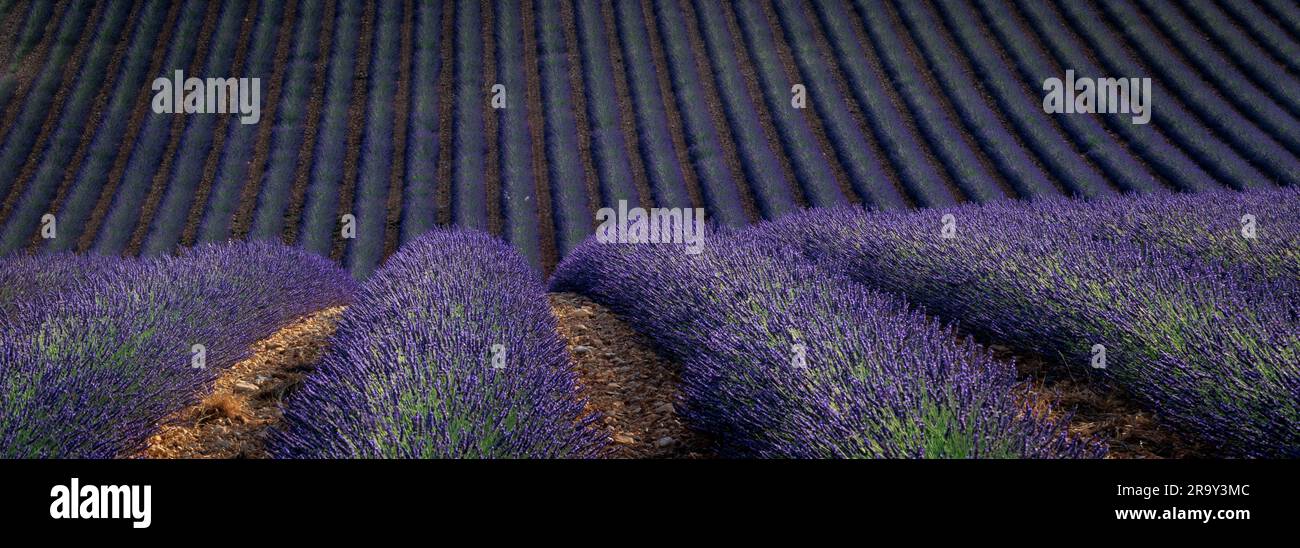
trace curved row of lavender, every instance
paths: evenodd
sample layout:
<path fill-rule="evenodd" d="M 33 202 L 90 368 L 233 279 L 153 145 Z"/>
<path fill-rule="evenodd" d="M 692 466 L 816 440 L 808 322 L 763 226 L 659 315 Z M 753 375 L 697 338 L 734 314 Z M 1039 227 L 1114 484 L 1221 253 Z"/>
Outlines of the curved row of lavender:
<path fill-rule="evenodd" d="M 404 245 L 363 287 L 356 304 L 347 310 L 317 369 L 287 401 L 282 428 L 270 437 L 267 448 L 277 457 L 308 458 L 548 458 L 596 456 L 601 445 L 576 394 L 577 381 L 536 274 L 514 248 L 483 233 L 436 229 Z"/>
<path fill-rule="evenodd" d="M 254 342 L 271 334 L 295 317 L 348 302 L 355 291 L 354 281 L 326 259 L 276 243 L 236 243 L 199 246 L 179 256 L 140 260 L 64 254 L 41 256 L 10 256 L 0 262 L 0 400 L 0 458 L 108 458 L 133 455 L 141 450 L 161 419 L 193 403 L 220 371 L 245 357 Z"/>
<path fill-rule="evenodd" d="M 711 435 L 722 456 L 796 458 L 882 457 L 905 458 L 1100 457 L 1106 450 L 1098 444 L 1068 437 L 1060 423 L 1048 421 L 1019 403 L 1014 369 L 973 344 L 960 344 L 948 328 L 910 308 L 904 301 L 801 262 L 799 250 L 777 244 L 758 246 L 743 231 L 712 234 L 701 254 L 692 257 L 675 245 L 585 243 L 561 263 L 552 281 L 552 290 L 584 293 L 621 314 L 682 367 L 682 414 L 692 427 Z"/>
<path fill-rule="evenodd" d="M 795 243 L 817 264 L 872 286 L 901 294 L 939 316 L 959 321 L 971 330 L 1025 349 L 1055 357 L 1123 387 L 1168 425 L 1204 441 L 1227 456 L 1300 457 L 1300 307 L 1300 188 L 1242 193 L 1229 192 L 1108 198 L 1090 202 L 1057 200 L 937 209 L 910 214 L 870 213 L 854 208 L 810 211 L 755 228 L 750 237 Z M 951 238 L 944 238 L 944 224 L 950 225 Z"/>

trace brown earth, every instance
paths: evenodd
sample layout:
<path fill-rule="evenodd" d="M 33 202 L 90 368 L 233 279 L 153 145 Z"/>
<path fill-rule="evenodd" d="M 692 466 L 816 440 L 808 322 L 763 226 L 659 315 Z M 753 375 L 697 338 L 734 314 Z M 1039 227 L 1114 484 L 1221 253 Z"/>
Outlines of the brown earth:
<path fill-rule="evenodd" d="M 382 259 L 386 259 L 396 251 L 400 244 L 400 223 L 405 176 L 408 132 L 411 92 L 414 22 L 417 16 L 414 12 L 415 4 L 412 0 L 405 0 L 402 8 L 405 20 L 401 26 L 399 58 L 407 61 L 399 63 L 398 79 L 394 99 L 393 157 L 390 168 L 389 188 L 386 203 L 386 213 L 384 247 Z"/>
<path fill-rule="evenodd" d="M 293 37 L 297 19 L 297 2 L 288 2 L 286 6 L 277 37 L 277 44 L 274 56 L 272 75 L 268 87 L 268 94 L 261 118 L 258 123 L 257 134 L 245 181 L 240 190 L 240 197 L 230 224 L 230 237 L 237 240 L 246 238 L 251 227 L 252 217 L 260 192 L 263 174 L 267 166 L 270 153 L 272 132 L 277 121 L 277 110 L 280 104 L 280 96 L 283 92 L 285 73 L 288 67 Z M 183 239 L 183 245 L 193 245 L 194 237 Z"/>
<path fill-rule="evenodd" d="M 27 95 L 39 74 L 44 67 L 50 50 L 58 38 L 58 30 L 69 7 L 69 0 L 59 0 L 50 18 L 46 23 L 40 39 L 35 47 L 19 60 L 15 59 L 18 65 L 13 73 L 17 81 L 16 87 L 0 117 L 0 135 L 6 135 L 15 123 L 26 101 Z M 94 22 L 88 19 L 85 24 L 92 26 Z"/>
<path fill-rule="evenodd" d="M 1014 361 L 1025 388 L 1023 396 L 1037 411 L 1055 420 L 1069 417 L 1068 431 L 1079 438 L 1095 437 L 1109 446 L 1108 458 L 1121 459 L 1183 458 L 1202 458 L 1208 455 L 1207 448 L 1170 431 L 1157 423 L 1153 415 L 1140 407 L 1121 390 L 1082 376 L 1064 364 L 1055 363 L 1041 356 L 1011 353 L 1006 347 L 990 344 L 989 349 L 1000 359 Z"/>
<path fill-rule="evenodd" d="M 324 107 L 326 82 L 332 49 L 337 6 L 336 0 L 327 0 L 320 30 L 318 55 L 316 59 L 315 70 L 303 131 L 303 139 L 300 146 L 295 167 L 295 174 L 284 216 L 284 223 L 282 227 L 282 240 L 289 245 L 296 244 L 298 233 L 298 222 L 301 217 L 305 204 L 305 197 L 310 178 L 321 115 Z M 249 205 L 249 215 L 253 214 Z M 251 200 L 256 201 L 255 195 Z"/>
<path fill-rule="evenodd" d="M 35 175 L 61 116 L 69 95 L 76 89 L 82 74 L 84 58 L 97 37 L 105 3 L 96 3 L 88 17 L 73 51 L 64 64 L 61 82 L 46 112 L 46 116 L 39 129 L 36 139 L 0 207 L 0 225 L 4 224 L 26 189 L 31 180 Z M 124 47 L 130 36 L 130 27 L 124 25 L 121 29 L 115 46 L 115 51 Z M 137 0 L 133 4 L 127 20 L 123 23 L 128 24 L 137 19 L 141 9 L 141 3 Z"/>
<path fill-rule="evenodd" d="M 184 226 L 176 245 L 180 247 L 189 247 L 194 244 L 199 226 L 204 217 L 204 212 L 208 210 L 208 200 L 219 171 L 219 162 L 225 150 L 225 143 L 228 133 L 228 127 L 232 116 L 220 116 L 212 130 L 212 139 L 203 168 L 202 176 L 193 194 Z M 259 16 L 259 0 L 252 0 L 248 4 L 246 14 L 242 22 L 233 60 L 229 69 L 231 74 L 246 78 L 248 70 L 246 65 L 249 45 L 252 41 L 253 23 Z"/>
<path fill-rule="evenodd" d="M 251 357 L 234 365 L 217 379 L 213 391 L 198 404 L 183 410 L 165 421 L 158 433 L 149 439 L 147 449 L 137 456 L 144 458 L 266 458 L 264 443 L 269 430 L 282 417 L 282 400 L 286 393 L 303 379 L 312 365 L 320 356 L 342 315 L 344 307 L 333 307 L 301 318 L 253 346 Z"/>
<path fill-rule="evenodd" d="M 112 166 L 102 188 L 98 199 L 89 217 L 84 224 L 76 248 L 76 252 L 85 252 L 93 245 L 101 224 L 107 215 L 112 204 L 117 188 L 125 174 L 134 144 L 144 124 L 144 118 L 149 109 L 151 94 L 140 92 L 126 133 L 122 138 Z M 200 49 L 206 52 L 208 42 L 213 32 L 220 9 L 220 3 L 214 2 L 208 8 L 198 37 L 200 41 L 195 53 Z M 167 56 L 169 47 L 156 47 L 150 67 L 159 67 Z M 172 128 L 173 138 L 164 154 L 164 163 L 169 162 L 174 148 L 173 143 L 179 138 L 176 121 Z M 193 74 L 201 71 L 196 66 L 199 59 L 197 55 L 189 68 Z M 178 122 L 183 116 L 175 116 Z M 155 182 L 154 188 L 162 183 Z"/>
<path fill-rule="evenodd" d="M 72 185 L 80 174 L 81 166 L 89 152 L 101 120 L 105 116 L 110 92 L 116 88 L 119 70 L 123 61 L 128 46 L 120 42 L 106 70 L 106 76 L 95 99 L 90 113 L 87 117 L 76 151 L 64 170 L 62 178 L 48 209 L 51 214 L 58 214 Z M 157 37 L 157 44 L 169 43 L 181 10 L 181 3 L 173 3 L 170 7 Z M 147 95 L 142 99 L 137 97 L 128 126 L 128 132 L 138 132 L 143 120 L 144 111 L 149 100 Z M 167 48 L 155 48 L 148 74 L 158 74 Z M 28 250 L 35 250 L 43 241 L 40 236 L 38 227 L 34 227 L 29 239 Z M 134 13 L 127 30 L 134 29 L 138 22 Z"/>
<path fill-rule="evenodd" d="M 729 123 L 723 110 L 723 105 L 713 79 L 716 73 L 711 65 L 712 61 L 707 54 L 708 50 L 697 27 L 698 21 L 689 0 L 681 0 L 681 11 L 685 25 L 685 30 L 700 78 L 700 90 L 713 123 L 720 150 L 728 167 L 736 181 L 738 192 L 745 210 L 750 220 L 755 222 L 761 219 L 762 215 L 755 198 L 755 192 L 742 164 Z"/>
<path fill-rule="evenodd" d="M 526 93 L 526 105 L 537 215 L 539 260 L 543 273 L 550 275 L 559 259 L 556 241 L 556 229 L 553 212 L 550 174 L 548 167 L 549 161 L 545 144 L 544 130 L 546 122 L 542 105 L 540 68 L 536 27 L 537 16 L 531 0 L 523 0 L 522 5 L 521 27 L 524 32 L 522 44 Z M 575 184 L 569 181 L 559 181 L 554 184 Z"/>
<path fill-rule="evenodd" d="M 125 249 L 125 255 L 132 256 L 138 255 L 166 192 L 173 179 L 173 165 L 178 158 L 183 136 L 188 126 L 186 115 L 172 115 L 172 122 L 169 139 L 160 163 L 156 168 L 150 189 L 136 219 L 135 227 Z M 207 65 L 209 54 L 217 26 L 216 19 L 208 19 L 198 37 L 198 45 L 187 71 L 192 74 L 201 73 Z M 247 36 L 246 30 L 251 26 L 251 15 L 256 15 L 255 7 L 251 2 L 241 23 L 241 36 Z M 222 121 L 229 120 L 224 115 Z"/>
<path fill-rule="evenodd" d="M 795 111 L 794 115 L 803 117 L 816 143 L 822 161 L 830 169 L 836 187 L 849 203 L 857 204 L 863 202 L 863 197 L 859 196 L 849 183 L 850 179 L 826 131 L 816 106 L 816 99 L 808 97 L 810 103 L 804 109 L 795 109 L 787 104 L 781 107 Z M 771 3 L 765 3 L 760 7 L 771 32 L 776 56 L 787 81 L 791 83 L 806 84 L 799 70 L 779 16 Z M 808 39 L 796 36 L 797 39 Z"/>
<path fill-rule="evenodd" d="M 439 132 L 438 141 L 439 147 L 436 170 L 437 176 L 436 200 L 437 204 L 436 217 L 437 225 L 448 226 L 452 221 L 451 191 L 453 102 L 455 91 L 453 78 L 454 70 L 454 11 L 456 7 L 454 2 L 446 2 L 443 7 L 440 51 L 439 78 L 437 86 L 439 105 Z"/>
<path fill-rule="evenodd" d="M 770 111 L 766 108 L 760 80 L 751 60 L 748 45 L 744 38 L 731 5 L 721 2 L 719 6 L 732 42 L 731 46 L 738 63 L 738 68 L 744 81 L 751 105 L 749 106 L 755 113 L 761 126 L 770 151 L 781 167 L 793 199 L 798 207 L 806 207 L 808 203 L 792 167 L 789 157 L 785 154 Z M 708 22 L 701 20 L 701 26 Z"/>
<path fill-rule="evenodd" d="M 336 220 L 345 214 L 353 213 L 354 199 L 360 176 L 362 141 L 366 124 L 366 113 L 368 109 L 369 72 L 373 48 L 376 8 L 373 3 L 367 3 L 361 19 L 360 37 L 355 55 L 355 61 L 353 79 L 353 90 L 348 112 L 348 129 L 346 155 L 344 159 L 342 180 L 338 193 L 339 200 L 335 216 Z M 336 221 L 334 226 L 331 258 L 337 262 L 342 262 L 347 241 L 344 239 Z"/>
<path fill-rule="evenodd" d="M 694 208 L 703 208 L 705 205 L 698 174 L 688 152 L 684 123 L 675 100 L 677 96 L 673 91 L 670 72 L 664 49 L 650 4 L 648 0 L 640 1 L 642 21 L 645 28 L 654 70 L 676 160 L 683 178 L 689 198 Z"/>
<path fill-rule="evenodd" d="M 687 428 L 676 412 L 675 405 L 681 393 L 677 390 L 679 367 L 657 355 L 651 348 L 648 340 L 634 331 L 611 311 L 582 296 L 562 293 L 550 295 L 551 307 L 559 323 L 559 333 L 566 341 L 579 377 L 580 395 L 587 399 L 587 410 L 601 413 L 603 421 L 598 425 L 610 439 L 610 456 L 617 458 L 708 458 L 714 456 L 706 437 Z"/>

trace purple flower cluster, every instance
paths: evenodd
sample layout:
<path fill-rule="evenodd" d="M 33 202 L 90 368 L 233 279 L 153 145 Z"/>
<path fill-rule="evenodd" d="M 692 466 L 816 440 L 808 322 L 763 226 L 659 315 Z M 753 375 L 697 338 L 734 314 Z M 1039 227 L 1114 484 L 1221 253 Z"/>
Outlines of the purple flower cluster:
<path fill-rule="evenodd" d="M 282 428 L 273 434 L 267 446 L 277 457 L 352 458 L 548 458 L 596 456 L 601 440 L 590 426 L 593 416 L 584 413 L 584 403 L 575 396 L 577 381 L 536 273 L 512 247 L 483 233 L 436 229 L 403 246 L 364 286 L 357 301 L 346 313 L 318 368 L 288 400 Z"/>
<path fill-rule="evenodd" d="M 822 268 L 907 298 L 988 337 L 1060 359 L 1124 388 L 1170 426 L 1194 436 L 1228 456 L 1300 457 L 1300 226 L 1300 189 L 1280 189 L 1241 194 L 1232 192 L 1109 198 L 1091 202 L 1060 200 L 954 208 L 909 214 L 871 213 L 853 208 L 805 212 L 752 230 L 751 237 L 793 243 Z M 1245 236 L 1247 224 L 1254 226 L 1253 238 Z M 953 229 L 944 237 L 945 218 Z"/>
<path fill-rule="evenodd" d="M 969 341 L 959 342 L 949 329 L 909 307 L 905 302 L 804 262 L 799 250 L 771 240 L 749 238 L 750 230 L 712 234 L 702 254 L 691 256 L 677 245 L 603 244 L 590 240 L 561 263 L 552 282 L 552 290 L 584 293 L 620 313 L 682 367 L 682 413 L 691 426 L 710 435 L 723 456 L 780 458 L 907 457 L 955 458 L 1100 457 L 1106 449 L 1091 441 L 1068 437 L 1060 423 L 1049 421 L 1018 402 L 1014 369 Z"/>
<path fill-rule="evenodd" d="M 348 303 L 355 290 L 354 282 L 328 260 L 274 243 L 240 243 L 199 246 L 180 256 L 141 260 L 59 254 L 41 257 L 15 256 L 0 261 L 0 407 L 0 456 L 10 458 L 109 458 L 137 453 L 164 417 L 192 403 L 221 370 L 245 357 L 252 343 L 273 333 L 291 319 L 330 306 Z"/>

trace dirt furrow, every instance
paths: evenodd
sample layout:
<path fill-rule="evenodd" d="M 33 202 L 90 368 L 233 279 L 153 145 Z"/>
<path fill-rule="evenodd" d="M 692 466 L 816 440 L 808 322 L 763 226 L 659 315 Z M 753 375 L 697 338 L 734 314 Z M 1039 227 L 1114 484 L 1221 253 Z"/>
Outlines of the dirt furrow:
<path fill-rule="evenodd" d="M 212 142 L 204 164 L 202 177 L 192 199 L 184 228 L 178 242 L 178 246 L 185 247 L 193 245 L 200 221 L 208 204 L 208 198 L 217 175 L 219 162 L 224 150 L 228 126 L 233 115 L 223 115 L 216 120 Z M 247 14 L 243 21 L 230 70 L 232 76 L 245 77 L 248 45 L 251 41 L 251 34 L 259 9 L 259 0 L 252 0 L 249 4 Z"/>
<path fill-rule="evenodd" d="M 487 99 L 481 102 L 484 111 L 483 122 L 484 133 L 484 182 L 489 233 L 501 237 L 505 223 L 503 211 L 504 196 L 502 190 L 500 138 L 501 111 L 492 107 Z M 493 0 L 480 0 L 480 9 L 482 21 L 482 76 L 484 97 L 491 97 L 490 90 L 493 85 L 498 83 L 495 35 L 495 25 Z M 519 90 L 506 89 L 508 106 L 510 96 L 518 94 Z"/>
<path fill-rule="evenodd" d="M 635 186 L 640 196 L 640 205 L 646 209 L 655 206 L 654 196 L 646 174 L 647 169 L 640 151 L 640 137 L 626 72 L 621 45 L 619 38 L 612 5 L 607 2 L 600 2 L 601 19 L 613 67 L 614 83 L 625 143 L 626 152 Z"/>
<path fill-rule="evenodd" d="M 410 120 L 411 87 L 413 55 L 413 34 L 416 18 L 414 13 L 415 7 L 413 0 L 405 0 L 403 7 L 404 20 L 401 27 L 399 72 L 396 93 L 394 100 L 393 157 L 390 169 L 389 189 L 386 202 L 386 214 L 384 248 L 381 262 L 396 251 L 400 242 L 400 224 L 402 208 L 403 184 L 405 179 L 408 127 Z"/>
<path fill-rule="evenodd" d="M 526 105 L 531 144 L 532 169 L 537 203 L 539 252 L 543 275 L 550 275 L 559 259 L 557 250 L 556 235 L 550 176 L 547 166 L 547 155 L 544 130 L 545 124 L 541 94 L 541 83 L 536 26 L 536 17 L 532 0 L 523 0 L 522 7 L 523 50 L 524 70 L 526 85 Z M 556 184 L 573 184 L 577 182 L 564 181 Z"/>
<path fill-rule="evenodd" d="M 550 299 L 552 310 L 558 321 L 558 331 L 565 340 L 579 378 L 580 396 L 586 399 L 587 412 L 599 412 L 603 420 L 596 425 L 610 439 L 609 456 L 616 458 L 708 458 L 716 456 L 707 438 L 687 427 L 676 411 L 679 397 L 679 366 L 656 355 L 648 341 L 606 308 L 577 294 L 551 294 Z"/>
<path fill-rule="evenodd" d="M 148 233 L 166 190 L 172 179 L 172 166 L 175 161 L 188 125 L 188 115 L 173 114 L 168 143 L 153 178 L 151 187 L 139 212 L 134 230 L 124 252 L 127 257 L 137 255 Z M 199 41 L 190 65 L 186 71 L 190 74 L 200 74 L 206 67 L 210 49 L 213 45 L 216 24 L 214 19 L 211 25 L 205 24 L 198 38 Z M 241 37 L 246 36 L 256 15 L 254 1 L 248 3 L 241 26 Z M 229 116 L 221 116 L 222 121 L 228 120 Z M 212 2 L 218 5 L 222 2 Z"/>
<path fill-rule="evenodd" d="M 241 189 L 238 206 L 232 217 L 230 234 L 232 239 L 240 240 L 246 238 L 251 226 L 253 214 L 261 188 L 262 179 L 269 160 L 272 137 L 277 118 L 277 111 L 283 91 L 284 74 L 287 70 L 292 49 L 292 40 L 297 19 L 298 0 L 291 0 L 287 4 L 277 39 L 277 46 L 274 56 L 272 77 L 268 85 L 268 94 L 259 124 L 246 179 Z M 187 245 L 193 245 L 191 239 Z"/>
<path fill-rule="evenodd" d="M 602 202 L 598 177 L 594 163 L 591 142 L 591 129 L 587 108 L 582 72 L 583 68 L 581 50 L 578 40 L 573 7 L 570 2 L 560 2 L 560 17 L 562 21 L 566 58 L 569 75 L 570 92 L 576 127 L 578 152 L 583 167 L 585 188 L 588 196 L 588 204 L 593 210 L 593 224 L 595 221 L 595 210 Z"/>
<path fill-rule="evenodd" d="M 673 90 L 667 60 L 649 0 L 639 0 L 657 81 L 663 102 L 666 119 L 677 162 L 680 167 L 693 207 L 698 208 L 706 207 L 702 192 L 699 176 L 688 152 L 683 119 L 678 109 Z"/>
<path fill-rule="evenodd" d="M 282 228 L 282 240 L 291 246 L 296 243 L 298 236 L 298 223 L 305 205 L 305 197 L 311 174 L 311 169 L 318 132 L 318 128 L 324 103 L 325 83 L 327 77 L 337 9 L 336 0 L 327 0 L 320 31 L 320 43 L 311 96 L 309 101 L 302 142 L 298 153 L 294 179 L 291 189 L 289 203 L 284 214 L 285 222 Z"/>
<path fill-rule="evenodd" d="M 755 198 L 755 192 L 743 166 L 725 114 L 719 94 L 713 79 L 714 72 L 707 48 L 700 34 L 693 7 L 688 0 L 680 0 L 680 6 L 687 36 L 700 79 L 701 89 L 714 129 L 715 134 L 719 140 L 718 144 L 728 168 L 735 178 L 738 192 L 747 215 L 752 222 L 764 218 Z M 657 22 L 653 23 L 651 33 L 652 38 L 658 36 Z M 669 2 L 678 0 L 662 0 Z"/>
<path fill-rule="evenodd" d="M 267 458 L 265 444 L 267 433 L 281 420 L 283 399 L 310 371 L 323 352 L 343 313 L 345 307 L 334 307 L 300 318 L 253 346 L 251 356 L 227 369 L 215 381 L 212 391 L 197 404 L 183 410 L 164 420 L 139 458 Z"/>
<path fill-rule="evenodd" d="M 39 131 L 37 138 L 13 183 L 8 194 L 0 205 L 0 226 L 4 225 L 38 169 L 47 146 L 59 124 L 63 109 L 68 97 L 75 89 L 87 51 L 91 47 L 96 35 L 106 3 L 96 3 L 83 28 L 77 44 L 64 67 L 61 83 L 57 89 Z M 141 9 L 140 0 L 136 0 L 133 5 L 127 22 L 135 21 L 138 17 Z M 116 50 L 122 50 L 129 41 L 131 33 L 124 30 L 118 40 Z"/>
<path fill-rule="evenodd" d="M 452 182 L 451 178 L 452 160 L 452 123 L 455 90 L 453 76 L 454 72 L 454 26 L 456 4 L 454 0 L 444 1 L 440 69 L 441 73 L 438 86 L 439 108 L 439 150 L 437 168 L 437 225 L 448 226 L 452 223 L 451 200 Z"/>
<path fill-rule="evenodd" d="M 7 136 L 15 123 L 26 101 L 26 97 L 45 63 L 50 49 L 58 36 L 58 29 L 69 8 L 70 0 L 60 0 L 54 9 L 54 14 L 46 24 L 41 38 L 36 47 L 25 56 L 14 73 L 17 83 L 15 90 L 0 116 L 0 137 Z"/>
<path fill-rule="evenodd" d="M 785 175 L 785 180 L 789 181 L 791 194 L 798 206 L 806 207 L 808 202 L 799 183 L 789 159 L 785 153 L 771 113 L 767 107 L 761 87 L 761 82 L 751 59 L 748 46 L 745 42 L 735 14 L 730 5 L 722 3 L 720 7 L 739 63 L 739 68 L 747 87 L 747 91 L 762 128 L 769 147 Z"/>
<path fill-rule="evenodd" d="M 77 252 L 85 252 L 93 245 L 101 224 L 108 213 L 118 186 L 124 176 L 136 139 L 144 124 L 144 116 L 148 114 L 151 94 L 141 92 L 137 99 L 136 112 L 126 134 L 122 140 L 110 171 L 96 204 L 84 225 L 76 247 Z M 206 46 L 215 27 L 220 9 L 220 2 L 214 2 L 208 7 L 199 36 L 200 42 L 190 70 L 197 73 L 195 65 L 203 60 L 198 54 L 200 50 L 206 54 Z M 165 153 L 164 161 L 168 163 L 174 152 L 174 141 L 179 138 L 178 125 L 183 127 L 184 115 L 174 115 L 172 131 L 173 139 Z M 169 48 L 161 47 L 155 50 L 155 63 L 151 64 L 151 68 L 160 67 Z M 159 44 L 168 43 L 160 40 Z"/>
<path fill-rule="evenodd" d="M 361 21 L 360 37 L 356 54 L 357 68 L 353 78 L 353 91 L 348 113 L 347 155 L 344 160 L 342 184 L 339 189 L 338 215 L 350 213 L 354 203 L 354 197 L 360 174 L 360 157 L 362 140 L 365 128 L 369 78 L 368 74 L 372 53 L 376 5 L 372 2 L 367 2 Z M 335 229 L 330 257 L 336 261 L 342 261 L 346 245 L 340 230 Z"/>
<path fill-rule="evenodd" d="M 88 154 L 99 126 L 99 120 L 106 115 L 105 110 L 108 105 L 110 92 L 115 89 L 117 77 L 126 52 L 125 45 L 120 45 L 107 69 L 106 78 L 97 95 L 90 114 L 83 129 L 77 149 L 65 168 L 63 176 L 47 211 L 56 215 L 61 209 L 73 184 L 80 173 L 81 166 Z M 127 125 L 127 135 L 134 137 L 139 132 L 150 101 L 150 95 L 141 93 L 137 98 L 132 110 L 131 118 Z M 175 3 L 170 6 L 156 43 L 165 44 L 169 42 L 181 12 L 181 4 Z M 147 74 L 159 74 L 166 54 L 166 48 L 155 48 Z M 36 250 L 43 241 L 39 235 L 39 227 L 33 227 L 27 250 Z"/>
<path fill-rule="evenodd" d="M 815 105 L 809 105 L 808 108 L 798 109 L 797 113 L 803 116 L 815 140 L 822 159 L 829 168 L 842 195 L 851 203 L 860 203 L 864 199 L 857 194 L 850 183 L 849 176 L 834 149 Z M 771 32 L 776 51 L 776 56 L 788 82 L 803 84 L 804 80 L 795 61 L 783 28 L 771 2 L 761 2 L 763 15 Z"/>

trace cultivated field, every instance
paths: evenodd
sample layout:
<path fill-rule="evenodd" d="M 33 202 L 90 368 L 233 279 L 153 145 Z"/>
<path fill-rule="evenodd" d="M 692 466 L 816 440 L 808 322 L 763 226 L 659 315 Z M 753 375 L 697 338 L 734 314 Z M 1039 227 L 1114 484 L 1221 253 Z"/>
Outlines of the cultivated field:
<path fill-rule="evenodd" d="M 351 1 L 347 0 L 0 0 L 0 410 L 0 456 L 103 457 L 163 454 L 158 428 L 180 415 L 229 425 L 175 454 L 295 457 L 590 457 L 622 446 L 622 456 L 903 457 L 1300 456 L 1300 6 L 1288 0 L 622 0 Z M 699 256 L 676 243 L 608 243 L 593 237 L 608 211 L 635 208 L 701 208 L 710 230 Z M 187 77 L 257 79 L 254 111 L 182 114 L 154 80 Z M 1148 82 L 1144 112 L 1076 113 L 1075 77 Z M 310 339 L 280 331 L 303 317 L 342 306 L 307 358 L 249 353 L 258 341 Z M 1065 112 L 1051 110 L 1050 79 L 1067 80 Z"/>

